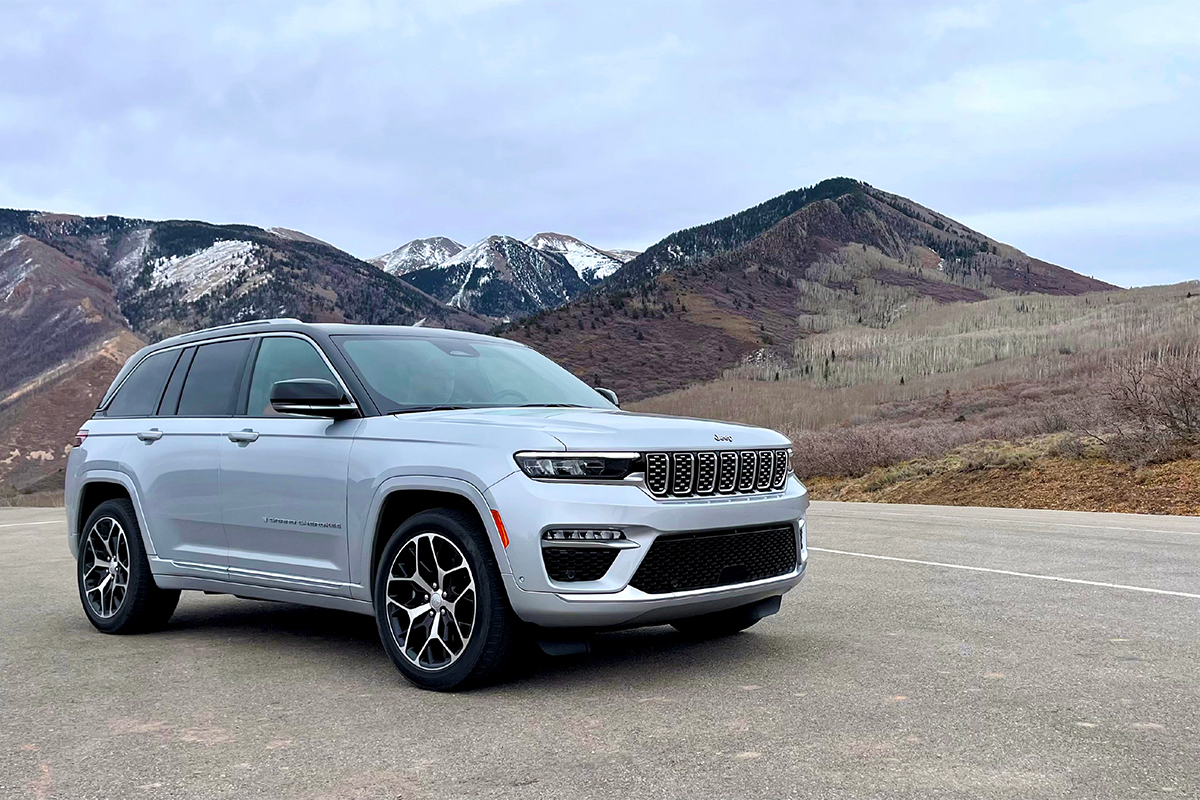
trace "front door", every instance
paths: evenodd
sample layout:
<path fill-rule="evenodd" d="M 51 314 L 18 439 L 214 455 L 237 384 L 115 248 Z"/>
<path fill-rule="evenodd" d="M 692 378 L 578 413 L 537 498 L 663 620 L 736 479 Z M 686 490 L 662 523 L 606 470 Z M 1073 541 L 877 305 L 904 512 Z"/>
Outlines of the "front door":
<path fill-rule="evenodd" d="M 253 363 L 244 407 L 220 442 L 221 505 L 229 552 L 230 579 L 239 582 L 349 596 L 348 545 L 346 535 L 347 468 L 352 437 L 360 420 L 334 421 L 330 419 L 276 414 L 269 405 L 270 388 L 275 382 L 297 378 L 316 378 L 340 382 L 310 340 L 295 335 L 263 336 Z"/>

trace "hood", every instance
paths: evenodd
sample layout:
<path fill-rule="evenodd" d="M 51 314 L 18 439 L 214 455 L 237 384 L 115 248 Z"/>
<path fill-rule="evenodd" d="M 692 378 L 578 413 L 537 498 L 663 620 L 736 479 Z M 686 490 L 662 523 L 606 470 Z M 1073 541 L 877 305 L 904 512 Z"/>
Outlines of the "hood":
<path fill-rule="evenodd" d="M 396 415 L 396 420 L 422 427 L 427 425 L 442 428 L 441 434 L 454 437 L 451 431 L 457 426 L 490 427 L 509 440 L 520 440 L 522 431 L 529 431 L 528 445 L 519 445 L 525 449 L 537 449 L 548 435 L 559 441 L 567 450 L 622 450 L 723 449 L 788 446 L 788 439 L 775 431 L 732 423 L 600 409 L 518 408 L 492 408 Z M 461 436 L 474 439 L 475 435 L 464 430 Z"/>

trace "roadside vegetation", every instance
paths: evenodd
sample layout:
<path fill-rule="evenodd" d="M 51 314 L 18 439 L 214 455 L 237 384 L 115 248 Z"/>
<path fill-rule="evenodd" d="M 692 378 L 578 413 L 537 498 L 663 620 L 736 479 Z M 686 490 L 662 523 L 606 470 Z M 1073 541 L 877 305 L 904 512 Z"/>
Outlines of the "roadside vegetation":
<path fill-rule="evenodd" d="M 729 420 L 777 428 L 794 441 L 796 472 L 811 484 L 814 496 L 936 503 L 1088 508 L 1100 510 L 1104 497 L 1123 497 L 1120 509 L 1164 513 L 1200 513 L 1196 482 L 1200 466 L 1200 281 L 1187 284 L 1068 297 L 1024 296 L 939 306 L 919 301 L 886 327 L 847 326 L 797 340 L 791 363 L 745 363 L 719 380 L 633 404 L 637 410 Z M 1039 491 L 1016 497 L 1017 476 L 1042 474 Z M 1093 493 L 1066 490 L 1065 485 L 1097 487 Z"/>

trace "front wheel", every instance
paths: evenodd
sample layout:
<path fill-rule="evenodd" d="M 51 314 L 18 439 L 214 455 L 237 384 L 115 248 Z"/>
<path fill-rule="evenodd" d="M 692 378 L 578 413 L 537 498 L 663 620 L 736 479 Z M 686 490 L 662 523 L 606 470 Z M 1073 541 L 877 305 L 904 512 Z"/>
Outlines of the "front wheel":
<path fill-rule="evenodd" d="M 177 590 L 164 590 L 155 585 L 143 544 L 134 508 L 128 499 L 114 499 L 100 504 L 87 519 L 81 540 L 77 565 L 77 579 L 81 602 L 89 621 L 102 632 L 113 634 L 136 633 L 155 629 L 165 625 L 176 608 L 181 593 Z"/>
<path fill-rule="evenodd" d="M 501 675 L 517 649 L 520 624 L 508 604 L 486 534 L 476 519 L 456 510 L 440 509 L 416 514 L 399 527 L 388 542 L 376 571 L 373 598 L 381 641 L 392 662 L 409 681 L 422 688 L 447 691 L 483 684 Z"/>

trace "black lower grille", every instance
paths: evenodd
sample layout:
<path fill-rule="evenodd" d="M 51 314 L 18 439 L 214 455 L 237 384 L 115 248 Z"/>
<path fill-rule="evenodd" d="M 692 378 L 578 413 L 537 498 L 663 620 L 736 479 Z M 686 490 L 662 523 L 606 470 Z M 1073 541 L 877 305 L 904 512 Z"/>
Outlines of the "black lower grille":
<path fill-rule="evenodd" d="M 619 550 L 612 548 L 551 547 L 542 549 L 543 559 L 549 576 L 552 580 L 562 582 L 573 582 L 598 580 L 604 576 L 617 556 Z"/>
<path fill-rule="evenodd" d="M 790 525 L 753 529 L 733 529 L 659 536 L 652 544 L 629 584 L 645 593 L 656 594 L 716 587 L 748 582 L 787 574 L 797 567 L 797 543 L 795 529 Z"/>

